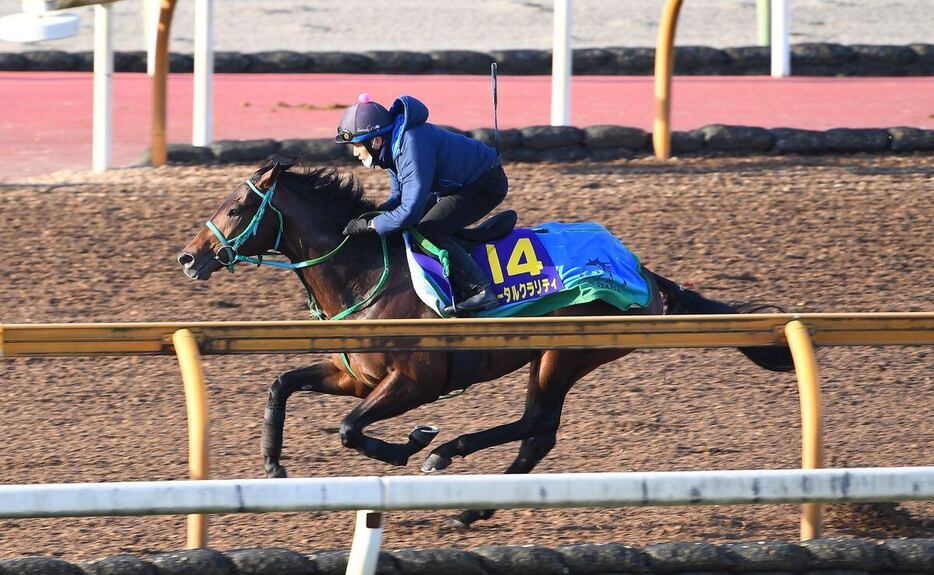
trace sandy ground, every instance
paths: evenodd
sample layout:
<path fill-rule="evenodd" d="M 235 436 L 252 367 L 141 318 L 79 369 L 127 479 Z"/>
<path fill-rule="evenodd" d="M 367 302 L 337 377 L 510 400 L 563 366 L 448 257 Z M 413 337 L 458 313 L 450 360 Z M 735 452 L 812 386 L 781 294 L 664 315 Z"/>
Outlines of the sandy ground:
<path fill-rule="evenodd" d="M 298 51 L 400 49 L 404 50 L 550 48 L 552 41 L 552 2 L 545 0 L 455 0 L 427 3 L 421 0 L 395 0 L 391 2 L 310 0 L 296 3 L 277 0 L 215 0 L 215 49 L 235 51 L 293 50 Z M 885 44 L 934 43 L 934 4 L 927 1 L 893 0 L 792 0 L 791 42 L 834 42 L 848 44 Z M 573 45 L 579 47 L 620 46 L 655 46 L 662 0 L 575 0 L 573 14 Z M 689 0 L 683 3 L 677 37 L 678 45 L 740 46 L 756 44 L 756 0 Z M 122 1 L 115 4 L 115 47 L 119 50 L 145 50 L 141 0 Z M 35 46 L 0 42 L 0 52 L 34 49 L 88 50 L 92 49 L 92 8 L 80 9 L 83 32 L 76 37 Z M 186 52 L 193 51 L 193 2 L 178 2 L 172 31 L 171 50 Z M 0 15 L 20 11 L 21 0 L 0 0 Z"/>
<path fill-rule="evenodd" d="M 693 158 L 663 163 L 648 159 L 606 164 L 508 165 L 512 186 L 506 205 L 520 209 L 522 222 L 597 220 L 603 222 L 654 270 L 722 300 L 757 299 L 802 312 L 933 311 L 934 159 L 931 155 L 906 156 Z M 7 255 L 0 292 L 2 322 L 305 319 L 303 291 L 290 273 L 272 269 L 243 269 L 198 283 L 185 278 L 173 258 L 215 207 L 254 167 L 126 169 L 102 175 L 64 173 L 0 187 L 0 240 Z M 763 372 L 733 350 L 659 350 L 639 352 L 583 378 L 569 396 L 556 449 L 537 469 L 542 472 L 628 471 L 797 467 L 800 460 L 800 415 L 794 375 Z M 0 483 L 183 479 L 187 476 L 185 410 L 177 362 L 167 358 L 9 359 L 0 361 Z M 934 458 L 934 356 L 929 348 L 827 348 L 818 352 L 826 407 L 827 452 L 832 466 L 929 465 Z M 797 538 L 796 506 L 733 506 L 696 508 L 506 511 L 462 534 L 437 529 L 447 512 L 389 514 L 385 548 L 608 542 L 640 544 L 678 539 L 718 541 Z M 312 356 L 206 357 L 213 433 L 213 475 L 217 478 L 261 477 L 259 440 L 267 387 L 280 372 L 312 362 Z M 184 517 L 0 520 L 0 557 L 45 553 L 75 560 L 125 552 L 141 554 L 184 546 Z M 284 462 L 295 477 L 417 473 L 417 458 L 405 469 L 389 468 L 341 447 L 336 429 L 356 400 L 298 394 L 289 403 Z M 283 546 L 306 552 L 349 547 L 354 514 L 343 512 L 213 517 L 210 537 L 214 547 Z M 378 437 L 401 438 L 418 422 L 441 426 L 441 440 L 515 419 L 521 411 L 526 374 L 521 372 L 372 428 Z M 858 510 L 835 508 L 826 519 L 828 536 L 934 536 L 934 503 Z M 450 473 L 495 473 L 505 468 L 517 448 L 507 444 L 454 462 Z M 387 192 L 383 174 L 360 173 L 372 195 Z"/>

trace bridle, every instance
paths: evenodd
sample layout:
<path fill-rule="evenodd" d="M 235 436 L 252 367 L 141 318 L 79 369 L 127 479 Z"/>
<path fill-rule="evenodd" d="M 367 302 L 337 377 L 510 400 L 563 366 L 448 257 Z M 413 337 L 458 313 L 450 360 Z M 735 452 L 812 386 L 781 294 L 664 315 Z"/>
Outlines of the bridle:
<path fill-rule="evenodd" d="M 262 198 L 261 203 L 247 227 L 235 237 L 230 239 L 210 220 L 205 222 L 206 227 L 215 235 L 222 245 L 215 253 L 215 259 L 233 274 L 235 264 L 242 262 L 294 270 L 315 266 L 332 258 L 346 245 L 351 236 L 347 236 L 332 250 L 321 256 L 299 262 L 291 262 L 262 259 L 266 256 L 282 255 L 279 248 L 283 232 L 284 220 L 282 214 L 271 202 L 276 189 L 277 181 L 273 182 L 265 193 L 258 188 L 252 180 L 248 179 L 244 182 L 251 190 Z M 256 235 L 267 208 L 275 212 L 279 223 L 275 244 L 271 250 L 263 254 L 253 257 L 241 255 L 238 251 L 249 238 Z M 306 284 L 310 312 L 317 318 L 339 320 L 370 305 L 382 291 L 389 276 L 388 244 L 386 239 L 381 237 L 384 265 L 384 270 L 375 288 L 361 301 L 330 318 L 321 311 Z M 361 216 L 367 216 L 377 212 L 372 212 Z"/>
<path fill-rule="evenodd" d="M 232 239 L 228 239 L 222 231 L 210 220 L 205 222 L 206 227 L 215 235 L 222 245 L 215 253 L 215 259 L 233 273 L 235 264 L 241 262 L 255 263 L 261 265 L 263 256 L 278 253 L 283 230 L 283 217 L 280 211 L 271 204 L 277 182 L 273 182 L 269 189 L 264 193 L 249 179 L 244 182 L 251 190 L 262 198 L 260 205 L 247 227 L 242 232 Z M 273 249 L 268 253 L 252 258 L 238 254 L 241 246 L 252 236 L 257 234 L 260 225 L 268 206 L 278 215 L 279 227 Z M 282 262 L 265 262 L 269 265 Z M 221 255 L 226 255 L 226 261 Z"/>

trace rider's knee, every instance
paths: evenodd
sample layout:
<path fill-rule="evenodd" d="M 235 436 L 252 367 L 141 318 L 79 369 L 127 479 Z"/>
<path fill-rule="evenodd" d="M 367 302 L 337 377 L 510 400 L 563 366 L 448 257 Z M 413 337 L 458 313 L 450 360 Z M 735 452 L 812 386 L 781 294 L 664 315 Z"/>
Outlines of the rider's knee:
<path fill-rule="evenodd" d="M 416 227 L 418 231 L 432 241 L 439 236 L 450 233 L 451 230 L 447 229 L 449 226 L 445 225 L 444 222 L 435 220 L 427 220 L 419 223 Z"/>

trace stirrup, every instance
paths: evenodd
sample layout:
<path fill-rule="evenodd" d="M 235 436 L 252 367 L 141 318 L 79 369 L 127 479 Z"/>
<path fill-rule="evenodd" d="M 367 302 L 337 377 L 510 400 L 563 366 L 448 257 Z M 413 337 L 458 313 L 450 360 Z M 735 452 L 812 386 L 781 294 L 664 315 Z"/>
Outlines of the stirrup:
<path fill-rule="evenodd" d="M 463 313 L 467 313 L 487 310 L 492 309 L 498 305 L 498 300 L 492 290 L 485 289 L 479 293 L 475 294 L 463 301 L 459 303 L 447 306 L 443 310 L 445 314 L 458 316 Z"/>

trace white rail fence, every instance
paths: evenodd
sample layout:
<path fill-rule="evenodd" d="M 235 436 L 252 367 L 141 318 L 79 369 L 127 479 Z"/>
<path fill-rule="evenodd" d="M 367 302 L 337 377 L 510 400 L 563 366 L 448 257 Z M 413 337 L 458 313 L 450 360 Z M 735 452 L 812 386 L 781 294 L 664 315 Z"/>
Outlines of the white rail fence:
<path fill-rule="evenodd" d="M 901 467 L 889 468 L 814 469 L 513 475 L 397 476 L 147 482 L 123 482 L 78 484 L 0 485 L 0 518 L 103 516 L 344 510 L 368 510 L 381 511 L 410 509 L 596 507 L 835 502 L 865 502 L 934 500 L 934 467 Z M 378 513 L 363 511 L 358 513 L 358 523 L 347 574 L 374 574 L 383 529 Z"/>
<path fill-rule="evenodd" d="M 386 476 L 229 480 L 203 480 L 70 484 L 0 485 L 0 518 L 148 515 L 204 513 L 250 513 L 369 509 L 386 511 L 409 509 L 595 507 L 831 502 L 934 500 L 934 467 L 900 467 L 892 468 L 863 468 L 610 473 L 586 473 L 515 475 Z"/>

